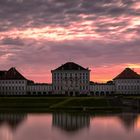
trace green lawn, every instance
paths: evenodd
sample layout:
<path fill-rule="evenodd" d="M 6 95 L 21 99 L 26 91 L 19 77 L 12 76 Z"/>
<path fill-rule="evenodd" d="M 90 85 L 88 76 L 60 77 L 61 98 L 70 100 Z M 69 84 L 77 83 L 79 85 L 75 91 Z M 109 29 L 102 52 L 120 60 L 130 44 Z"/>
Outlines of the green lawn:
<path fill-rule="evenodd" d="M 67 110 L 83 110 L 84 108 L 89 109 L 102 109 L 115 108 L 112 104 L 113 101 L 105 97 L 0 97 L 0 110 L 14 110 L 12 109 L 21 110 L 35 110 L 39 111 L 43 110 L 48 111 Z"/>
<path fill-rule="evenodd" d="M 74 98 L 70 98 L 60 103 L 53 106 L 53 108 L 67 108 L 82 107 L 108 107 L 108 100 L 104 98 L 87 97 L 72 97 Z"/>
<path fill-rule="evenodd" d="M 0 108 L 3 107 L 48 107 L 54 104 L 58 104 L 56 103 L 61 102 L 67 99 L 64 97 L 65 98 L 59 97 L 54 97 L 56 98 L 52 97 L 0 97 Z"/>

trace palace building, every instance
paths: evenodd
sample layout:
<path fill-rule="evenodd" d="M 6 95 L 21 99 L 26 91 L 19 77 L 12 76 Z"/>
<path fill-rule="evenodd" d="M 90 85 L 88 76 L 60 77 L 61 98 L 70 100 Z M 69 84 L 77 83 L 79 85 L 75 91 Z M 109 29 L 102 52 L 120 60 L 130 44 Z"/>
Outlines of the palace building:
<path fill-rule="evenodd" d="M 24 95 L 26 94 L 27 82 L 28 80 L 22 75 L 14 68 L 13 67 L 11 68 L 7 71 L 0 71 L 0 95 Z"/>
<path fill-rule="evenodd" d="M 114 85 L 113 81 L 105 83 L 98 83 L 90 82 L 90 95 L 96 96 L 111 95 L 114 93 L 115 93 L 115 83 Z"/>
<path fill-rule="evenodd" d="M 38 83 L 30 82 L 27 86 L 27 95 L 41 95 L 39 96 L 44 95 L 50 95 L 52 92 L 52 84 L 42 83 Z"/>
<path fill-rule="evenodd" d="M 131 69 L 130 68 L 126 68 L 125 70 L 120 73 L 120 74 L 113 79 L 114 81 L 115 86 L 116 90 L 117 93 L 120 94 L 140 94 L 140 75 L 135 72 Z"/>
<path fill-rule="evenodd" d="M 29 80 L 26 78 L 19 72 L 14 68 L 10 68 L 9 70 L 0 71 L 0 95 L 2 96 L 9 95 L 34 95 L 32 96 L 41 95 L 53 95 L 76 96 L 83 95 L 98 96 L 105 95 L 122 94 L 140 94 L 140 75 L 138 74 L 133 70 L 129 68 L 127 68 L 121 72 L 118 76 L 116 76 L 113 80 L 106 83 L 99 83 L 91 82 L 90 79 L 90 70 L 81 66 L 80 65 L 73 62 L 68 62 L 51 71 L 52 75 L 52 84 L 42 83 L 44 84 L 38 83 L 34 83 L 33 81 Z"/>
<path fill-rule="evenodd" d="M 89 94 L 90 92 L 89 88 L 90 78 L 90 70 L 87 68 L 85 68 L 75 63 L 71 62 L 68 62 L 50 72 L 52 72 L 52 79 L 53 93 L 56 94 L 61 94 L 65 95 L 72 96 L 83 94 Z"/>

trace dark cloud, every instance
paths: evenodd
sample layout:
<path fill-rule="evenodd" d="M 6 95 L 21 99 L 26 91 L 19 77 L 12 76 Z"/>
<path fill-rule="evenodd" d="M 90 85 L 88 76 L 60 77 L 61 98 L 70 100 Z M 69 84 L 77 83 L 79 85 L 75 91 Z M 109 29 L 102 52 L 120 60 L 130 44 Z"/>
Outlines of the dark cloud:
<path fill-rule="evenodd" d="M 136 1 L 137 0 L 101 0 L 97 1 L 89 0 L 76 0 L 72 1 L 62 0 L 20 0 L 22 1 L 14 0 L 1 0 L 0 3 L 0 21 L 1 25 L 0 27 L 0 31 L 4 31 L 14 27 L 18 28 L 37 27 L 49 25 L 62 25 L 60 26 L 70 25 L 72 21 L 79 21 L 82 19 L 78 16 L 81 14 L 84 14 L 88 16 L 92 15 L 96 16 L 96 18 L 100 16 L 107 16 L 115 17 L 113 16 L 127 15 L 125 16 L 132 15 L 138 15 L 140 14 L 138 10 L 136 10 L 131 7 Z"/>
<path fill-rule="evenodd" d="M 35 70 L 39 67 L 43 68 L 49 71 L 62 63 L 69 61 L 74 61 L 87 67 L 88 65 L 100 66 L 114 64 L 114 65 L 126 63 L 139 63 L 140 57 L 139 37 L 140 35 L 140 23 L 139 18 L 140 14 L 140 10 L 136 7 L 139 0 L 0 0 L 0 58 L 1 67 L 7 67 L 16 66 L 24 68 L 30 67 L 30 69 Z"/>
<path fill-rule="evenodd" d="M 3 39 L 2 39 L 0 44 L 3 45 L 10 45 L 23 46 L 24 44 L 23 40 L 19 38 L 5 38 Z"/>
<path fill-rule="evenodd" d="M 89 65 L 100 66 L 114 64 L 121 64 L 129 62 L 130 63 L 139 63 L 140 58 L 139 53 L 140 55 L 140 50 L 139 46 L 140 42 L 139 40 L 124 42 L 117 43 L 115 42 L 108 42 L 91 40 L 81 41 L 63 41 L 58 43 L 54 42 L 49 42 L 43 41 L 39 42 L 34 40 L 31 44 L 31 42 L 26 40 L 26 44 L 19 50 L 19 46 L 14 46 L 14 50 L 11 46 L 8 50 L 7 53 L 12 52 L 13 55 L 8 58 L 9 62 L 13 63 L 13 60 L 17 60 L 14 63 L 19 66 L 25 65 L 32 66 L 39 66 L 43 67 L 47 65 L 47 66 L 52 67 L 52 64 L 57 65 L 58 63 L 58 65 L 67 61 L 75 61 L 82 64 L 87 66 Z M 10 45 L 13 45 L 13 41 L 12 44 Z"/>

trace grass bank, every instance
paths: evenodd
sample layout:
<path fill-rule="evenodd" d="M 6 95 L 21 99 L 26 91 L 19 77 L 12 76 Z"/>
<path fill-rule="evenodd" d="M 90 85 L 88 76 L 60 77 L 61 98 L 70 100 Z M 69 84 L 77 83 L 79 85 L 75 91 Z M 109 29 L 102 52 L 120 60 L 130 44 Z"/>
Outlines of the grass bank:
<path fill-rule="evenodd" d="M 0 111 L 26 111 L 41 112 L 48 111 L 67 110 L 78 110 L 82 111 L 99 110 L 112 110 L 119 109 L 121 105 L 120 104 L 119 100 L 114 99 L 116 98 L 97 97 L 0 97 Z"/>

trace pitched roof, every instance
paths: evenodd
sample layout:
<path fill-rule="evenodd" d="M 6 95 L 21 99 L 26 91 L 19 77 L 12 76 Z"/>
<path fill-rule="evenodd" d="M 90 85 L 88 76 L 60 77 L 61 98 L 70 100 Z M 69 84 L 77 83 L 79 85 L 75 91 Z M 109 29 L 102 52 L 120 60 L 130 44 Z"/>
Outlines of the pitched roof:
<path fill-rule="evenodd" d="M 56 70 L 89 70 L 73 62 L 68 62 L 55 69 Z"/>
<path fill-rule="evenodd" d="M 0 77 L 4 76 L 7 72 L 8 71 L 0 71 Z"/>
<path fill-rule="evenodd" d="M 136 72 L 129 68 L 127 68 L 123 70 L 119 75 L 114 78 L 114 80 L 117 79 L 140 79 L 140 75 L 136 73 Z"/>
<path fill-rule="evenodd" d="M 26 80 L 26 78 L 16 70 L 16 69 L 12 67 L 13 68 L 11 68 L 7 71 L 0 71 L 0 80 Z"/>

